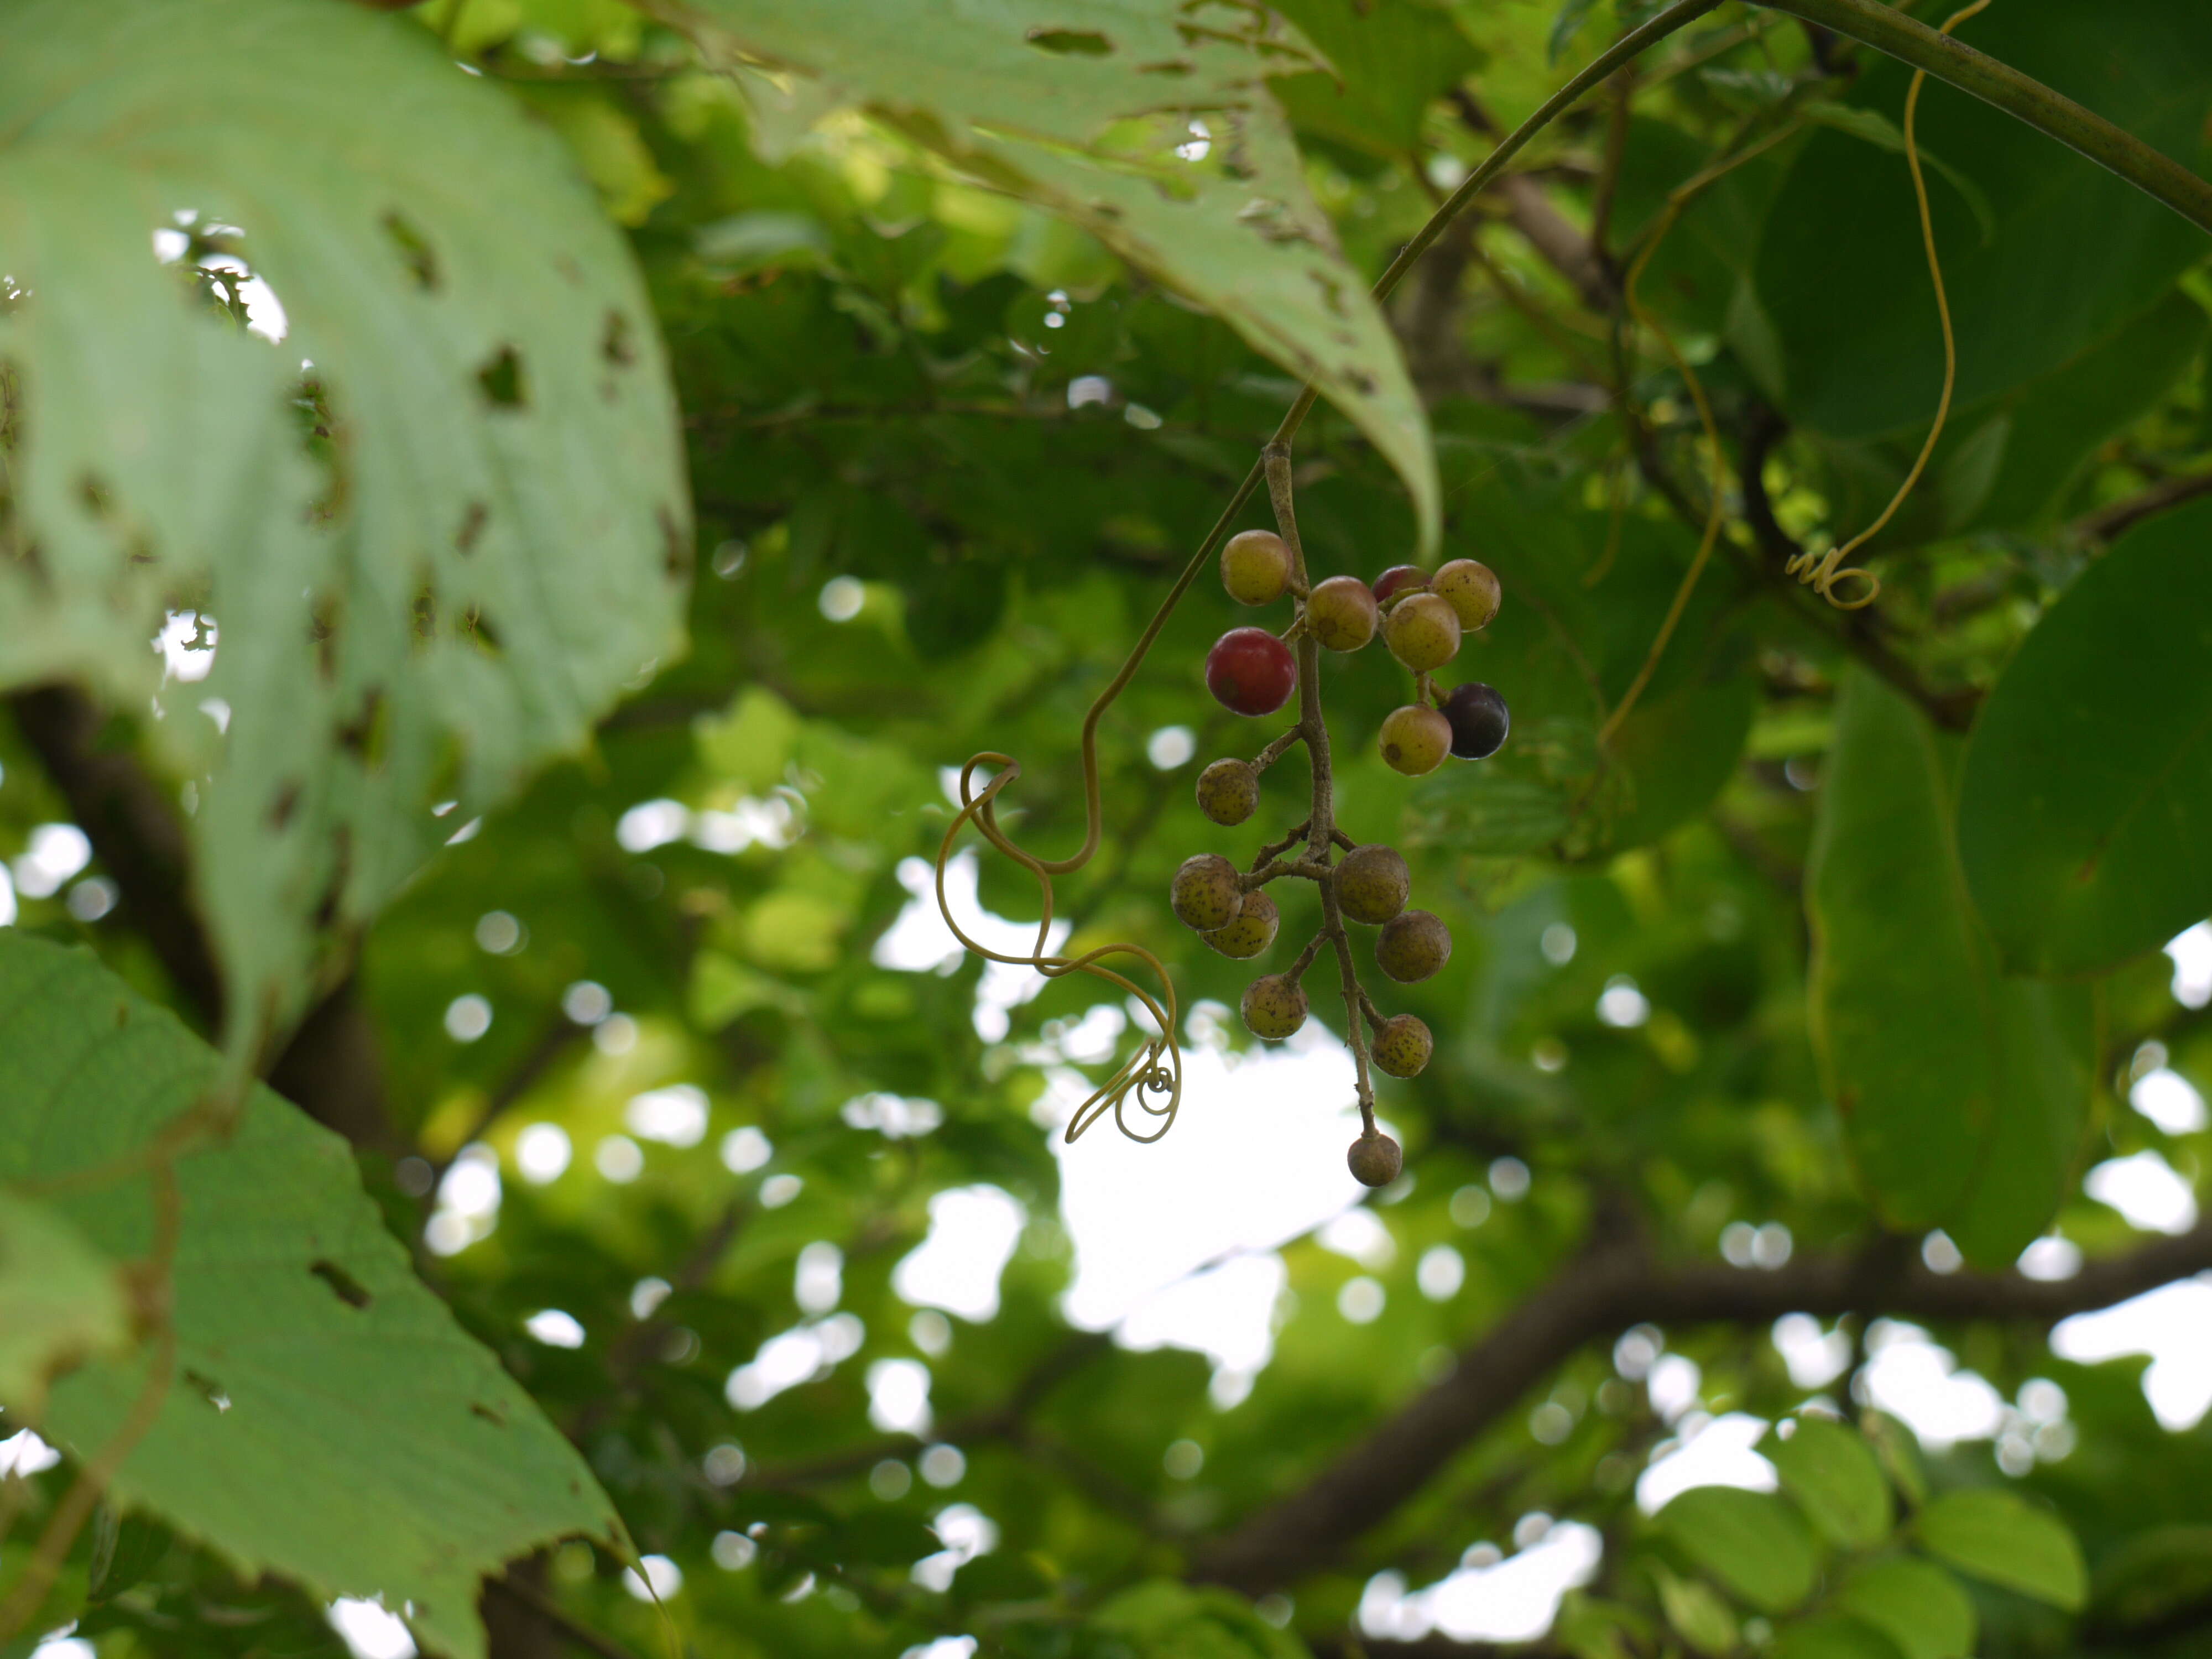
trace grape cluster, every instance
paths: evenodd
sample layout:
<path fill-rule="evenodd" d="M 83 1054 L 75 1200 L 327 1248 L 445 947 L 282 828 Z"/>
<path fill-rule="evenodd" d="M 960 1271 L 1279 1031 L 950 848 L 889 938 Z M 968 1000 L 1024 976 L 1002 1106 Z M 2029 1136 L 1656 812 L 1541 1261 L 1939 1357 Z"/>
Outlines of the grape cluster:
<path fill-rule="evenodd" d="M 1395 1078 L 1412 1078 L 1425 1069 L 1435 1046 L 1428 1025 L 1410 1013 L 1386 1018 L 1358 982 L 1346 941 L 1346 922 L 1378 928 L 1373 960 L 1390 980 L 1409 984 L 1430 978 L 1449 962 L 1452 939 L 1435 914 L 1407 908 L 1412 878 L 1405 860 L 1388 845 L 1355 843 L 1335 826 L 1328 778 L 1327 738 L 1314 689 L 1309 685 L 1300 720 L 1254 759 L 1219 758 L 1202 771 L 1195 792 L 1202 812 L 1220 826 L 1242 825 L 1257 811 L 1262 772 L 1296 741 L 1308 744 L 1317 776 L 1313 813 L 1241 870 L 1225 856 L 1203 853 L 1184 861 L 1170 884 L 1174 913 L 1214 949 L 1239 961 L 1260 957 L 1274 943 L 1281 913 L 1264 887 L 1284 875 L 1315 881 L 1322 894 L 1323 928 L 1285 970 L 1256 978 L 1242 998 L 1242 1018 L 1255 1036 L 1279 1042 L 1302 1029 L 1310 1011 L 1302 978 L 1326 943 L 1338 947 L 1366 1130 L 1347 1154 L 1352 1174 L 1372 1187 L 1396 1179 L 1403 1162 L 1396 1143 L 1374 1128 L 1369 1064 Z M 1455 655 L 1466 634 L 1487 626 L 1500 607 L 1499 582 L 1485 565 L 1457 558 L 1431 574 L 1410 564 L 1393 568 L 1371 584 L 1340 574 L 1307 586 L 1299 552 L 1280 535 L 1256 529 L 1231 537 L 1220 552 L 1220 578 L 1231 598 L 1255 607 L 1291 596 L 1297 613 L 1281 635 L 1255 626 L 1234 629 L 1218 640 L 1206 660 L 1206 685 L 1224 708 L 1255 718 L 1279 711 L 1299 688 L 1299 661 L 1317 665 L 1317 647 L 1348 653 L 1380 635 L 1390 653 L 1413 675 L 1413 700 L 1386 717 L 1378 740 L 1384 762 L 1405 775 L 1426 775 L 1449 756 L 1480 760 L 1498 752 L 1510 728 L 1505 702 L 1492 686 L 1471 682 L 1443 692 L 1430 679 Z"/>

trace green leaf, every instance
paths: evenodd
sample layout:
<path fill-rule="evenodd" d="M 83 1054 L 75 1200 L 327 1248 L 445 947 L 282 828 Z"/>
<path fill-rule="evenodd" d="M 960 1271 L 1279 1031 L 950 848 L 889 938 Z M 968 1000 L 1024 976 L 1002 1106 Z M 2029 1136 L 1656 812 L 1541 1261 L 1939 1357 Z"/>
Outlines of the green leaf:
<path fill-rule="evenodd" d="M 1087 1628 L 1127 1639 L 1145 1659 L 1300 1659 L 1304 1644 L 1296 1638 L 1266 1623 L 1243 1600 L 1224 1590 L 1152 1579 L 1116 1595 L 1092 1613 Z"/>
<path fill-rule="evenodd" d="M 1410 0 L 1362 4 L 1354 0 L 1285 0 L 1275 8 L 1297 26 L 1326 58 L 1333 72 L 1310 72 L 1275 79 L 1272 88 L 1298 130 L 1395 162 L 1420 147 L 1426 106 L 1480 63 L 1480 55 L 1447 10 Z"/>
<path fill-rule="evenodd" d="M 1890 1488 L 1872 1451 L 1855 1431 L 1841 1425 L 1815 1416 L 1798 1417 L 1788 1438 L 1771 1435 L 1759 1449 L 1778 1469 L 1784 1491 L 1796 1501 L 1820 1534 L 1838 1547 L 1862 1549 L 1878 1544 L 1889 1534 L 1893 1516 Z"/>
<path fill-rule="evenodd" d="M 1787 1612 L 1812 1592 L 1820 1559 L 1814 1540 L 1798 1515 L 1778 1496 L 1731 1487 L 1698 1487 L 1674 1498 L 1657 1516 L 1659 1528 L 1690 1559 L 1735 1595 L 1767 1613 Z"/>
<path fill-rule="evenodd" d="M 1916 1527 L 1920 1541 L 1929 1553 L 1962 1572 L 2066 1610 L 2079 1610 L 2087 1598 L 2087 1571 L 2079 1546 L 2063 1521 L 2009 1492 L 1985 1488 L 1954 1492 L 1935 1500 L 1920 1514 Z"/>
<path fill-rule="evenodd" d="M 2060 1201 L 2089 1109 L 2094 1060 L 2094 1009 L 2088 989 L 2004 977 L 1970 902 L 1953 842 L 1950 806 L 1956 749 L 1896 691 L 1860 672 L 1844 687 L 1805 884 L 1814 945 L 1809 1009 L 1824 1084 L 1843 1117 L 1847 1144 L 1872 1202 L 1891 1226 L 1911 1231 L 1943 1226 L 1974 1261 L 2007 1264 L 2044 1228 Z"/>
<path fill-rule="evenodd" d="M 1710 1586 L 1698 1580 L 1680 1578 L 1662 1568 L 1655 1568 L 1654 1573 L 1662 1611 L 1670 1627 L 1695 1651 L 1711 1656 L 1722 1656 L 1735 1651 L 1739 1640 L 1735 1617 L 1723 1597 Z"/>
<path fill-rule="evenodd" d="M 1780 1632 L 1771 1650 L 1775 1659 L 1905 1659 L 1900 1648 L 1882 1629 L 1852 1618 L 1826 1615 L 1784 1627 Z"/>
<path fill-rule="evenodd" d="M 1837 1607 L 1885 1632 L 1907 1659 L 1966 1659 L 1973 1653 L 1978 1620 L 1971 1597 L 1950 1574 L 1931 1564 L 1908 1557 L 1895 1557 L 1867 1564 L 1852 1574 L 1836 1594 Z"/>
<path fill-rule="evenodd" d="M 690 538 L 674 409 L 651 311 L 629 254 L 560 144 L 492 86 L 461 75 L 415 23 L 320 0 L 124 0 L 94 8 L 33 0 L 0 19 L 0 243 L 22 296 L 0 319 L 0 354 L 15 369 L 23 435 L 9 469 L 20 527 L 39 559 L 0 558 L 0 684 L 82 675 L 132 708 L 155 693 L 162 659 L 147 648 L 170 608 L 212 616 L 221 642 L 206 679 L 160 688 L 156 736 L 169 766 L 200 783 L 193 875 L 230 985 L 234 1047 L 242 1052 L 307 995 L 317 927 L 358 926 L 454 832 L 550 756 L 575 748 L 627 682 L 674 648 Z M 158 265 L 148 244 L 190 214 L 210 245 L 246 260 L 280 297 L 290 332 L 275 345 L 185 296 L 185 268 Z"/>
<path fill-rule="evenodd" d="M 415 1277 L 407 1255 L 364 1194 L 345 1144 L 264 1089 L 255 1091 L 228 1138 L 194 1144 L 175 1161 L 182 1224 L 173 1269 L 175 1372 L 156 1421 L 114 1477 L 112 1496 L 212 1545 L 248 1574 L 276 1571 L 324 1594 L 413 1603 L 412 1624 L 426 1645 L 472 1659 L 485 1650 L 475 1607 L 477 1577 L 556 1537 L 578 1533 L 618 1540 L 621 1526 L 582 1461 L 529 1398 Z M 0 928 L 0 1180 L 47 1180 L 126 1160 L 216 1085 L 218 1057 L 86 954 Z M 143 1352 L 74 1371 L 56 1387 L 40 1430 L 82 1458 L 111 1442 L 143 1389 Z M 119 1260 L 143 1259 L 151 1245 L 153 1212 L 145 1177 L 125 1175 L 54 1202 L 94 1247 Z"/>
<path fill-rule="evenodd" d="M 1802 106 L 1801 113 L 1808 120 L 1849 134 L 1892 153 L 1903 155 L 1906 149 L 1902 131 L 1880 111 L 1817 100 Z M 1919 146 L 1919 158 L 1926 167 L 1951 185 L 1976 218 L 1984 246 L 1994 237 L 1996 227 L 1995 211 L 1983 190 L 1923 144 Z"/>
<path fill-rule="evenodd" d="M 56 1376 L 92 1357 L 125 1346 L 128 1335 L 128 1307 L 116 1265 L 88 1242 L 80 1231 L 51 1206 L 0 1190 L 0 1401 L 25 1421 L 41 1417 L 49 1385 Z"/>
<path fill-rule="evenodd" d="M 2212 1525 L 2187 1523 L 2154 1527 L 2130 1536 L 2100 1555 L 2095 1573 L 2092 1601 L 2100 1624 L 2124 1628 L 2154 1625 L 2212 1596 Z"/>
<path fill-rule="evenodd" d="M 2203 580 L 2204 546 L 2212 529 L 2212 503 L 2199 503 L 2138 526 L 2076 580 L 2028 635 L 1983 708 L 1967 756 L 1960 811 L 1960 854 L 1977 907 L 2008 960 L 2028 970 L 2057 975 L 2102 970 L 2158 945 L 2212 909 L 2212 869 L 2202 852 L 2212 828 L 2212 684 L 2200 671 L 2212 644 L 2212 586 Z"/>
<path fill-rule="evenodd" d="M 1257 9 L 1229 12 L 1204 28 L 1182 28 L 1179 13 L 1138 0 L 1100 0 L 1074 14 L 1039 0 L 938 11 L 922 28 L 898 0 L 825 9 L 811 0 L 703 0 L 679 20 L 756 99 L 780 96 L 748 63 L 784 65 L 927 145 L 980 182 L 1030 200 L 1078 224 L 1123 258 L 1222 318 L 1255 349 L 1321 390 L 1389 460 L 1410 489 L 1425 549 L 1440 534 L 1439 491 L 1425 415 L 1387 325 L 1310 196 L 1288 122 L 1267 90 L 1267 77 L 1321 66 L 1302 35 Z M 1204 154 L 1184 156 L 1196 120 L 1206 129 Z"/>
<path fill-rule="evenodd" d="M 1990 237 L 1955 190 L 1931 186 L 1930 204 L 1959 343 L 1957 402 L 1967 406 L 2047 372 L 2148 306 L 2203 252 L 2203 234 L 2085 159 L 1961 92 L 1931 82 L 1923 94 L 1917 137 L 1980 187 L 1996 219 Z M 1941 337 L 1907 168 L 1852 136 L 1830 129 L 1815 132 L 1798 154 L 1766 222 L 1756 259 L 1757 292 L 1778 339 L 1784 405 L 1797 424 L 1841 438 L 1923 428 L 1935 408 L 1943 367 Z M 2019 0 L 1975 16 L 1959 33 L 1967 44 L 2081 101 L 2185 164 L 2204 155 L 2203 88 L 2212 74 L 2212 46 L 2197 0 L 2144 0 L 2123 7 L 2083 7 L 2059 0 Z M 1899 120 L 1909 70 L 1876 57 L 1851 90 L 1850 106 Z"/>

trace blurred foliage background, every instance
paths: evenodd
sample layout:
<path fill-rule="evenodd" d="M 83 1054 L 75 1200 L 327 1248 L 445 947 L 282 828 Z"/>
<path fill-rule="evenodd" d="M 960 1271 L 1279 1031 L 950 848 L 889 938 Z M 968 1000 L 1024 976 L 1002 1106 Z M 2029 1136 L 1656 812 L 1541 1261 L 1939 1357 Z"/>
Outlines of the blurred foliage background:
<path fill-rule="evenodd" d="M 1757 6 L 1722 4 L 1548 130 L 1447 234 L 1386 310 L 1418 409 L 1320 408 L 1297 445 L 1300 520 L 1316 574 L 1375 574 L 1416 552 L 1419 427 L 1432 434 L 1442 544 L 1498 572 L 1505 607 L 1454 669 L 1504 693 L 1515 732 L 1496 761 L 1401 780 L 1373 751 L 1401 689 L 1378 651 L 1327 664 L 1341 822 L 1401 849 L 1457 943 L 1448 970 L 1389 998 L 1437 1032 L 1434 1063 L 1382 1097 L 1407 1175 L 1366 1199 L 1340 1171 L 1348 1075 L 1328 1032 L 1262 1058 L 1231 1016 L 1248 975 L 1174 924 L 1167 879 L 1192 852 L 1250 853 L 1298 815 L 1303 763 L 1268 775 L 1259 823 L 1222 831 L 1193 802 L 1197 769 L 1273 736 L 1205 696 L 1204 652 L 1245 614 L 1201 578 L 1100 728 L 1107 843 L 1061 890 L 1069 953 L 1123 939 L 1160 953 L 1189 1012 L 1194 1084 L 1158 1147 L 1055 1144 L 1066 1110 L 1131 1038 L 1091 981 L 1039 984 L 958 956 L 922 899 L 958 765 L 986 749 L 1020 758 L 1015 834 L 1053 854 L 1081 838 L 1079 724 L 1298 386 L 1254 337 L 1273 279 L 1231 264 L 1175 286 L 1045 187 L 948 161 L 927 118 L 868 82 L 935 14 L 884 3 L 837 9 L 870 60 L 825 82 L 721 64 L 712 28 L 599 0 L 434 0 L 371 25 L 418 33 L 553 138 L 629 243 L 668 359 L 696 520 L 684 647 L 631 678 L 582 748 L 437 820 L 444 847 L 335 950 L 276 1084 L 350 1139 L 365 1185 L 424 1281 L 577 1449 L 633 1540 L 546 1542 L 483 1591 L 493 1655 L 1447 1655 L 1512 1640 L 1582 1656 L 2212 1653 L 2212 1391 L 2197 1208 L 2212 1076 L 2207 716 L 2208 246 L 2194 227 L 2018 123 L 1932 85 L 1919 128 L 1960 344 L 1958 400 L 1923 487 L 1865 555 L 1881 598 L 1845 614 L 1781 574 L 1782 560 L 1865 525 L 1910 465 L 1932 411 L 1942 357 L 1898 129 L 1906 72 L 1868 51 Z M 1297 142 L 1290 164 L 1349 270 L 1369 281 L 1500 134 L 1650 6 L 1574 0 L 1285 0 L 1299 42 L 1264 85 Z M 368 1583 L 260 1577 L 219 1528 L 117 1500 L 87 1526 L 33 1630 L 110 1656 L 404 1651 Z M 144 767 L 172 808 L 195 771 L 121 700 L 70 750 L 36 691 L 0 721 L 0 834 L 17 934 L 77 945 L 216 1040 L 218 1012 L 180 983 L 68 757 Z M 2212 43 L 2189 0 L 1998 0 L 1964 35 L 2202 171 L 2212 140 Z M 1689 389 L 1622 303 L 1621 277 L 1678 183 L 1768 136 L 1778 142 L 1692 201 L 1639 290 L 1710 392 L 1725 443 L 1728 528 L 1633 716 L 1598 743 L 1696 549 L 1709 469 Z M 88 1446 L 16 1437 L 5 1583 Z M 984 911 L 1033 918 L 1029 878 L 992 858 L 953 866 Z M 2158 1291 L 2135 1335 L 2051 1343 L 2055 1319 Z M 1201 117 L 1171 135 L 1220 189 L 1242 177 Z M 205 671 L 188 617 L 166 660 L 179 696 Z M 703 9 L 744 41 L 744 7 Z"/>

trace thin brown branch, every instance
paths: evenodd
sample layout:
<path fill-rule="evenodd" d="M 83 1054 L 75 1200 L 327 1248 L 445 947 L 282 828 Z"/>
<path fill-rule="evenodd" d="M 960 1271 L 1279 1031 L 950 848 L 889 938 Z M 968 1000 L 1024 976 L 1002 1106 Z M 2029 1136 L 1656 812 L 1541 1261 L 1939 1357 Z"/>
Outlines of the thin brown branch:
<path fill-rule="evenodd" d="M 2212 493 L 2212 471 L 2166 479 L 2141 493 L 2100 508 L 2075 521 L 2073 533 L 2088 542 L 2107 544 L 2138 522 Z"/>
<path fill-rule="evenodd" d="M 2212 1220 L 2189 1232 L 2088 1264 L 2068 1280 L 2033 1280 L 2018 1273 L 1936 1274 L 1893 1238 L 1858 1255 L 1801 1256 L 1781 1270 L 1740 1269 L 1706 1262 L 1673 1267 L 1658 1262 L 1640 1235 L 1625 1229 L 1598 1235 L 1540 1289 L 1461 1352 L 1453 1374 L 1414 1398 L 1299 1490 L 1250 1516 L 1200 1554 L 1198 1575 L 1255 1595 L 1325 1567 L 1349 1542 L 1392 1513 L 1549 1373 L 1585 1344 L 1638 1322 L 1766 1326 L 1784 1314 L 1899 1316 L 1935 1322 L 2017 1321 L 2044 1324 L 2115 1304 L 2212 1267 Z"/>
<path fill-rule="evenodd" d="M 441 1177 L 461 1150 L 481 1139 L 502 1115 L 530 1092 L 557 1061 L 579 1042 L 585 1030 L 557 1012 L 546 1024 L 524 1056 L 495 1085 L 455 1146 L 454 1155 L 433 1164 L 436 1176 Z"/>

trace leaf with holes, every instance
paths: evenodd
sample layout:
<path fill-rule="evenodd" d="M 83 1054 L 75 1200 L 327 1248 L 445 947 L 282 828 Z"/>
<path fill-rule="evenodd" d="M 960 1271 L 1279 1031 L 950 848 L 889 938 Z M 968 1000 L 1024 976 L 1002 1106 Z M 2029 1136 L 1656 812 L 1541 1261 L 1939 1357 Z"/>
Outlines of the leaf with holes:
<path fill-rule="evenodd" d="M 690 539 L 673 404 L 646 296 L 626 249 L 558 144 L 494 87 L 458 75 L 419 26 L 319 0 L 125 0 L 94 8 L 36 0 L 0 17 L 0 240 L 9 282 L 0 333 L 15 418 L 12 514 L 0 532 L 0 684 L 76 674 L 134 708 L 158 690 L 159 741 L 177 773 L 204 781 L 192 829 L 200 895 L 231 986 L 233 1038 L 251 1041 L 304 997 L 316 927 L 360 923 L 451 834 L 550 755 L 576 747 L 627 681 L 674 648 Z M 160 682 L 165 611 L 212 622 L 214 653 L 175 653 L 181 672 Z"/>
<path fill-rule="evenodd" d="M 485 1645 L 474 1609 L 478 1577 L 564 1534 L 616 1540 L 620 1526 L 583 1462 L 517 1384 L 415 1277 L 407 1256 L 362 1189 L 347 1146 L 265 1090 L 258 1090 L 230 1137 L 191 1146 L 175 1163 L 182 1218 L 173 1268 L 174 1378 L 150 1431 L 130 1453 L 113 1482 L 116 1497 L 215 1547 L 250 1573 L 271 1570 L 329 1595 L 411 1602 L 416 1633 L 439 1652 L 479 1656 Z M 0 1182 L 32 1182 L 111 1167 L 122 1170 L 217 1080 L 218 1056 L 84 953 L 0 929 Z M 39 1427 L 79 1458 L 110 1443 L 142 1392 L 149 1361 L 144 1352 L 94 1362 L 61 1379 Z M 113 1261 L 144 1261 L 152 1245 L 152 1205 L 145 1174 L 118 1172 L 51 1200 L 53 1211 Z"/>
<path fill-rule="evenodd" d="M 125 1292 L 115 1264 L 88 1243 L 76 1227 L 46 1204 L 0 1191 L 0 1400 L 26 1419 L 40 1414 L 52 1379 L 91 1356 L 122 1346 L 129 1328 Z"/>
<path fill-rule="evenodd" d="M 1958 750 L 1894 690 L 1860 672 L 1845 683 L 1805 881 L 1814 940 L 1809 1012 L 1824 1083 L 1844 1119 L 1846 1142 L 1877 1212 L 1900 1231 L 1945 1227 L 1971 1259 L 1993 1266 L 2007 1264 L 2044 1229 L 2061 1200 L 2089 1111 L 2097 1044 L 2089 989 L 2006 976 L 1968 898 L 1951 823 Z"/>
<path fill-rule="evenodd" d="M 1163 5 L 1146 0 L 939 0 L 920 10 L 901 0 L 825 7 L 809 0 L 660 0 L 651 9 L 687 31 L 733 73 L 764 115 L 791 91 L 760 73 L 763 64 L 799 72 L 805 86 L 860 105 L 988 185 L 1030 200 L 1077 223 L 1133 264 L 1216 313 L 1258 350 L 1320 389 L 1392 463 L 1413 494 L 1423 544 L 1433 547 L 1440 528 L 1439 492 L 1425 416 L 1380 311 L 1341 252 L 1305 184 L 1302 159 L 1266 80 L 1323 66 L 1308 40 L 1256 5 Z"/>

